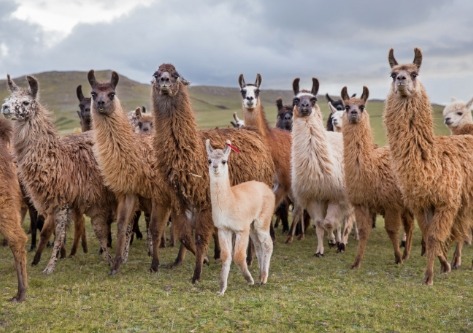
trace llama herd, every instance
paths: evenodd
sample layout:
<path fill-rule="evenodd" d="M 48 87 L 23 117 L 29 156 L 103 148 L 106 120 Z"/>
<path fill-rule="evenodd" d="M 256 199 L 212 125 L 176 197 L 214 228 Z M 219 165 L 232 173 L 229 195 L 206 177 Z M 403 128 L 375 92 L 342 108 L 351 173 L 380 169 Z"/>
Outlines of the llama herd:
<path fill-rule="evenodd" d="M 159 248 L 165 244 L 165 227 L 172 221 L 172 232 L 181 243 L 174 265 L 180 265 L 187 250 L 196 255 L 192 282 L 199 281 L 211 240 L 215 241 L 215 257 L 222 260 L 219 295 L 225 294 L 232 256 L 249 285 L 255 282 L 248 269 L 255 251 L 262 285 L 267 282 L 274 238 L 273 214 L 282 221 L 290 243 L 297 230 L 302 236 L 309 223 L 315 227 L 317 238 L 316 257 L 324 256 L 324 239 L 339 252 L 345 251 L 349 235 L 354 228 L 359 242 L 352 268 L 360 267 L 376 214 L 384 216 L 386 230 L 393 247 L 395 264 L 409 259 L 415 218 L 422 233 L 422 242 L 427 261 L 423 283 L 433 285 L 435 257 L 439 259 L 442 273 L 460 267 L 463 244 L 472 242 L 473 218 L 473 137 L 472 99 L 467 103 L 454 101 L 444 109 L 444 122 L 451 130 L 453 136 L 435 136 L 433 131 L 432 108 L 426 92 L 418 77 L 422 61 L 422 52 L 416 48 L 413 63 L 398 64 L 391 49 L 388 56 L 393 81 L 385 104 L 384 119 L 389 145 L 381 148 L 374 143 L 367 105 L 370 91 L 364 86 L 361 97 L 350 96 L 346 86 L 341 91 L 341 101 L 327 97 L 331 113 L 326 125 L 317 102 L 320 81 L 313 77 L 310 90 L 300 88 L 300 78 L 293 79 L 293 105 L 283 105 L 282 98 L 276 101 L 278 113 L 276 127 L 269 126 L 260 97 L 261 75 L 257 75 L 254 83 L 246 83 L 243 75 L 239 75 L 243 120 L 234 113 L 232 127 L 199 131 L 188 91 L 188 81 L 170 64 L 162 64 L 153 75 L 151 90 L 152 116 L 141 107 L 130 113 L 125 113 L 116 91 L 120 76 L 113 71 L 109 82 L 98 82 L 92 69 L 87 75 L 92 97 L 85 97 L 79 85 L 76 92 L 80 108 L 78 112 L 82 133 L 61 136 L 54 126 L 49 112 L 39 101 L 39 81 L 27 75 L 28 88 L 20 87 L 7 75 L 9 95 L 2 106 L 2 113 L 7 119 L 0 119 L 0 210 L 3 217 L 0 222 L 0 231 L 13 252 L 18 280 L 18 292 L 12 300 L 20 302 L 25 299 L 28 284 L 26 266 L 26 235 L 21 226 L 23 201 L 28 201 L 44 219 L 39 242 L 32 264 L 37 266 L 46 245 L 54 232 L 54 243 L 49 261 L 43 272 L 49 274 L 54 271 L 58 258 L 65 256 L 64 246 L 67 226 L 74 221 L 73 256 L 81 240 L 83 251 L 87 252 L 84 215 L 89 217 L 103 257 L 114 275 L 127 260 L 129 248 L 134 233 L 141 238 L 137 220 L 141 211 L 146 215 L 151 272 L 159 271 Z M 114 256 L 110 252 L 111 226 L 115 221 L 117 226 Z M 456 246 L 451 266 L 446 255 L 453 242 Z M 401 229 L 405 237 L 403 254 L 399 242 Z M 291 205 L 293 219 L 289 229 L 288 216 Z"/>

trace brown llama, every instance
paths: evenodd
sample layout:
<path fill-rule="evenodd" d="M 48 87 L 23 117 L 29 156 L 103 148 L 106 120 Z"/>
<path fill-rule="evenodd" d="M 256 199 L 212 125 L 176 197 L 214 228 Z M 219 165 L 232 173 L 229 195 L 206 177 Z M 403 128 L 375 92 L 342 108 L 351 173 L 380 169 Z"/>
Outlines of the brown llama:
<path fill-rule="evenodd" d="M 391 69 L 392 85 L 385 104 L 384 120 L 390 147 L 392 166 L 406 204 L 413 211 L 421 229 L 426 246 L 427 265 L 423 282 L 428 285 L 433 285 L 435 256 L 441 262 L 441 272 L 448 272 L 452 269 L 445 256 L 451 241 L 464 241 L 471 230 L 473 195 L 473 136 L 468 135 L 446 136 L 435 136 L 433 129 L 432 108 L 428 95 L 418 77 L 422 61 L 422 53 L 420 49 L 414 48 L 415 57 L 412 64 L 399 64 L 394 57 L 393 49 L 390 49 L 388 58 Z"/>
<path fill-rule="evenodd" d="M 159 261 L 158 254 L 159 242 L 171 212 L 173 196 L 171 190 L 157 167 L 158 161 L 152 145 L 153 136 L 135 133 L 126 115 L 116 94 L 116 87 L 120 78 L 116 72 L 112 72 L 111 80 L 107 82 L 97 82 L 94 71 L 90 70 L 88 74 L 88 80 L 92 89 L 92 114 L 95 143 L 95 154 L 106 184 L 116 194 L 119 201 L 117 212 L 117 221 L 118 225 L 116 254 L 111 272 L 113 274 L 117 273 L 125 258 L 131 230 L 130 222 L 137 207 L 138 199 L 141 203 L 148 202 L 150 207 L 144 207 L 150 211 L 150 230 L 152 241 L 152 254 L 151 271 L 158 271 Z"/>
<path fill-rule="evenodd" d="M 358 268 L 361 264 L 372 227 L 372 214 L 379 214 L 384 215 L 386 231 L 393 245 L 395 261 L 397 265 L 408 258 L 410 254 L 414 224 L 412 213 L 406 208 L 403 202 L 401 192 L 397 185 L 395 176 L 391 168 L 389 146 L 377 147 L 374 142 L 370 124 L 369 114 L 366 107 L 369 94 L 368 87 L 363 87 L 361 98 L 349 97 L 346 86 L 340 91 L 344 106 L 343 125 L 344 159 L 345 180 L 349 199 L 354 207 L 359 234 L 358 250 L 352 268 Z M 406 243 L 404 252 L 401 256 L 398 238 L 401 225 L 403 225 L 406 233 Z"/>
<path fill-rule="evenodd" d="M 195 115 L 190 102 L 190 98 L 187 87 L 188 83 L 171 64 L 162 64 L 154 74 L 152 89 L 153 110 L 155 115 L 155 125 L 154 148 L 158 161 L 157 166 L 165 176 L 165 180 L 171 185 L 179 200 L 179 206 L 180 215 L 184 215 L 186 211 L 196 213 L 197 220 L 195 226 L 196 264 L 192 281 L 195 282 L 200 279 L 203 260 L 208 248 L 209 241 L 214 231 L 214 227 L 211 217 L 211 209 L 208 168 L 208 163 L 204 143 L 205 139 L 210 139 L 213 144 L 219 148 L 223 148 L 227 139 L 241 149 L 240 153 L 231 155 L 230 176 L 232 185 L 251 180 L 258 180 L 272 186 L 274 178 L 274 166 L 268 148 L 260 136 L 256 132 L 244 129 L 218 129 L 202 131 L 198 131 Z M 182 219 L 176 226 L 177 230 L 182 230 L 188 228 Z M 182 238 L 182 232 L 178 232 L 183 242 L 188 246 L 188 241 Z"/>
<path fill-rule="evenodd" d="M 66 227 L 71 218 L 71 214 L 86 215 L 90 217 L 95 232 L 106 259 L 110 258 L 107 248 L 106 227 L 110 212 L 110 208 L 116 204 L 114 195 L 105 186 L 93 153 L 93 146 L 94 142 L 90 132 L 60 137 L 53 124 L 49 112 L 40 102 L 38 97 L 39 89 L 38 81 L 33 76 L 27 76 L 28 89 L 19 88 L 7 75 L 7 82 L 11 94 L 6 100 L 2 108 L 3 113 L 13 119 L 13 147 L 18 166 L 19 176 L 38 211 L 45 216 L 45 224 L 41 232 L 41 239 L 32 264 L 36 265 L 40 260 L 42 252 L 55 227 L 55 240 L 50 260 L 43 272 L 48 274 L 54 271 L 59 252 L 64 243 Z"/>
<path fill-rule="evenodd" d="M 21 302 L 25 300 L 28 285 L 26 265 L 26 252 L 25 248 L 27 240 L 27 237 L 21 225 L 21 220 L 20 213 L 22 201 L 22 197 L 18 180 L 16 167 L 9 149 L 8 148 L 12 134 L 12 128 L 10 122 L 4 118 L 0 118 L 0 212 L 2 217 L 0 220 L 0 234 L 4 236 L 13 254 L 17 274 L 18 286 L 18 290 L 16 295 L 11 300 L 15 302 Z"/>
<path fill-rule="evenodd" d="M 91 118 L 90 108 L 91 102 L 91 98 L 89 97 L 85 97 L 83 94 L 81 85 L 78 85 L 76 89 L 76 94 L 79 101 L 79 111 L 77 111 L 78 116 L 79 116 L 81 128 L 81 131 L 84 132 L 88 131 L 92 129 Z"/>

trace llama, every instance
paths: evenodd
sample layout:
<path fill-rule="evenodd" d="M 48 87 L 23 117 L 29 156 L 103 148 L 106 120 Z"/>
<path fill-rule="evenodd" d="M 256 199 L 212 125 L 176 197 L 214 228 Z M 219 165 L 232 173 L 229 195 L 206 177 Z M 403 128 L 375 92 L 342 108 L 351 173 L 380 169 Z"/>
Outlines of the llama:
<path fill-rule="evenodd" d="M 154 79 L 152 83 L 152 98 L 155 121 L 154 150 L 158 161 L 156 166 L 165 176 L 165 180 L 171 185 L 179 200 L 178 206 L 180 215 L 184 215 L 186 211 L 193 212 L 197 219 L 195 226 L 196 263 L 192 280 L 194 283 L 200 279 L 203 260 L 208 247 L 209 240 L 215 229 L 211 219 L 211 210 L 210 193 L 204 140 L 208 138 L 217 146 L 222 147 L 226 139 L 229 139 L 243 151 L 239 154 L 235 154 L 234 159 L 229 167 L 232 185 L 251 180 L 262 181 L 271 186 L 274 179 L 274 165 L 267 147 L 257 133 L 251 130 L 229 128 L 198 131 L 195 116 L 191 106 L 190 99 L 187 87 L 189 83 L 180 75 L 172 64 L 162 64 L 153 75 Z M 181 239 L 186 247 L 190 245 L 187 239 L 182 239 L 182 230 L 188 228 L 188 224 L 183 219 L 178 223 L 173 219 Z"/>
<path fill-rule="evenodd" d="M 246 84 L 243 74 L 240 74 L 238 81 L 242 98 L 242 110 L 244 117 L 245 126 L 255 128 L 256 132 L 261 135 L 263 140 L 269 149 L 275 167 L 276 175 L 275 183 L 276 189 L 275 193 L 276 199 L 276 208 L 290 195 L 291 189 L 290 157 L 291 151 L 291 133 L 285 130 L 270 127 L 259 95 L 262 78 L 260 74 L 256 74 L 255 84 Z M 283 231 L 288 231 L 288 225 L 283 226 Z M 274 235 L 274 231 L 272 228 L 272 235 Z M 298 213 L 299 211 L 296 207 Z"/>
<path fill-rule="evenodd" d="M 473 97 L 469 102 L 465 103 L 461 101 L 457 101 L 456 99 L 452 99 L 452 102 L 448 105 L 446 105 L 443 111 L 444 122 L 454 135 L 469 134 L 473 134 L 473 118 L 471 112 L 471 108 L 473 104 Z"/>
<path fill-rule="evenodd" d="M 88 131 L 92 129 L 91 120 L 91 115 L 90 111 L 91 99 L 90 97 L 85 97 L 83 94 L 81 85 L 78 85 L 76 89 L 76 94 L 79 101 L 79 111 L 77 111 L 78 116 L 79 116 L 81 128 L 81 131 L 84 132 Z"/>
<path fill-rule="evenodd" d="M 234 128 L 241 128 L 245 126 L 245 125 L 244 121 L 239 118 L 236 112 L 234 112 L 233 115 L 233 120 L 230 121 L 230 122 Z"/>
<path fill-rule="evenodd" d="M 326 131 L 323 124 L 322 114 L 319 107 L 316 103 L 319 84 L 317 79 L 313 77 L 311 91 L 299 90 L 299 77 L 293 81 L 294 101 L 294 119 L 293 123 L 291 160 L 292 190 L 297 204 L 308 211 L 316 226 L 317 242 L 316 257 L 324 256 L 323 238 L 325 229 L 330 234 L 330 242 L 334 243 L 333 231 L 336 230 L 336 242 L 338 246 L 338 251 L 344 251 L 346 241 L 341 239 L 341 226 L 352 223 L 352 209 L 346 193 L 343 166 L 343 142 L 341 133 Z"/>
<path fill-rule="evenodd" d="M 426 245 L 427 266 L 425 272 L 423 282 L 428 285 L 433 285 L 435 256 L 437 256 L 441 265 L 441 272 L 449 272 L 451 268 L 445 255 L 452 240 L 463 241 L 471 230 L 473 195 L 473 136 L 468 135 L 446 136 L 435 136 L 433 130 L 432 107 L 426 92 L 418 77 L 422 61 L 422 51 L 415 47 L 414 52 L 415 56 L 412 64 L 399 64 L 394 57 L 394 50 L 390 49 L 388 58 L 391 69 L 392 85 L 385 104 L 384 121 L 390 147 L 392 166 L 405 201 L 417 219 Z"/>
<path fill-rule="evenodd" d="M 41 232 L 41 238 L 32 265 L 39 263 L 43 249 L 55 228 L 55 240 L 50 260 L 43 272 L 49 274 L 54 271 L 59 251 L 63 246 L 65 239 L 65 230 L 72 214 L 87 215 L 91 218 L 92 224 L 106 260 L 110 258 L 107 248 L 106 227 L 110 212 L 110 207 L 115 206 L 115 197 L 105 186 L 92 150 L 94 144 L 92 135 L 88 132 L 60 137 L 51 120 L 49 111 L 41 104 L 38 97 L 39 89 L 39 82 L 33 77 L 27 75 L 28 89 L 20 88 L 7 74 L 7 82 L 11 95 L 6 99 L 1 111 L 13 119 L 13 147 L 18 165 L 19 177 L 39 212 L 45 216 L 45 224 Z"/>
<path fill-rule="evenodd" d="M 131 124 L 134 129 L 135 133 L 152 134 L 153 130 L 154 130 L 153 125 L 153 120 L 154 120 L 152 115 L 146 112 L 146 106 L 137 107 L 134 111 L 128 112 L 128 117 Z"/>
<path fill-rule="evenodd" d="M 366 106 L 369 94 L 368 88 L 364 86 L 361 98 L 349 97 L 346 87 L 343 87 L 341 94 L 345 110 L 343 120 L 344 166 L 346 187 L 349 199 L 354 208 L 359 234 L 358 250 L 355 261 L 351 267 L 358 268 L 361 264 L 372 227 L 372 220 L 371 216 L 375 213 L 384 215 L 386 231 L 393 245 L 395 261 L 397 265 L 408 258 L 410 254 L 414 224 L 412 213 L 406 208 L 403 202 L 401 192 L 397 185 L 395 177 L 391 167 L 389 147 L 377 147 L 374 142 L 371 130 L 369 116 Z M 404 252 L 401 256 L 398 238 L 401 225 L 403 225 L 406 233 L 406 243 Z"/>
<path fill-rule="evenodd" d="M 273 249 L 273 244 L 270 234 L 271 219 L 275 208 L 275 195 L 267 184 L 256 181 L 250 181 L 231 186 L 229 175 L 229 166 L 232 162 L 229 158 L 231 150 L 236 149 L 228 139 L 224 149 L 213 149 L 209 139 L 206 139 L 206 147 L 209 165 L 210 190 L 213 222 L 218 231 L 218 236 L 221 252 L 222 269 L 220 276 L 220 290 L 219 295 L 223 296 L 227 288 L 227 282 L 231 263 L 233 235 L 235 235 L 235 242 L 233 254 L 234 261 L 239 267 L 247 282 L 252 285 L 254 281 L 248 269 L 246 259 L 246 252 L 250 236 L 254 245 L 260 271 L 260 284 L 265 284 L 268 278 L 270 261 Z"/>
<path fill-rule="evenodd" d="M 284 105 L 283 102 L 282 98 L 278 98 L 276 101 L 277 113 L 277 118 L 276 127 L 290 132 L 292 131 L 293 115 L 293 110 L 292 105 Z"/>
<path fill-rule="evenodd" d="M 138 200 L 149 204 L 147 209 L 151 211 L 149 228 L 152 240 L 152 259 L 150 271 L 157 272 L 159 265 L 158 249 L 160 240 L 170 215 L 173 202 L 172 191 L 164 180 L 164 177 L 156 166 L 158 162 L 152 146 L 153 135 L 136 134 L 116 95 L 116 89 L 119 79 L 118 74 L 113 71 L 109 82 L 97 82 L 94 70 L 89 70 L 88 75 L 88 80 L 92 90 L 92 115 L 95 144 L 94 152 L 106 184 L 116 195 L 119 200 L 117 212 L 117 222 L 118 226 L 116 255 L 111 270 L 111 274 L 116 274 L 127 255 L 127 248 L 131 234 L 131 226 L 130 222 L 138 205 Z"/>
<path fill-rule="evenodd" d="M 27 237 L 21 225 L 21 219 L 20 214 L 22 199 L 16 168 L 8 146 L 12 135 L 12 128 L 10 122 L 4 118 L 0 118 L 0 211 L 1 215 L 0 224 L 0 234 L 4 236 L 13 254 L 17 274 L 18 286 L 18 290 L 16 295 L 10 300 L 16 302 L 21 302 L 25 300 L 28 285 L 26 265 L 26 253 L 25 246 L 27 241 Z"/>
<path fill-rule="evenodd" d="M 332 99 L 328 93 L 325 95 L 331 112 L 328 118 L 327 117 L 326 128 L 329 131 L 340 132 L 341 134 L 342 128 L 342 123 L 341 123 L 344 111 L 343 101 L 341 99 L 337 100 Z"/>

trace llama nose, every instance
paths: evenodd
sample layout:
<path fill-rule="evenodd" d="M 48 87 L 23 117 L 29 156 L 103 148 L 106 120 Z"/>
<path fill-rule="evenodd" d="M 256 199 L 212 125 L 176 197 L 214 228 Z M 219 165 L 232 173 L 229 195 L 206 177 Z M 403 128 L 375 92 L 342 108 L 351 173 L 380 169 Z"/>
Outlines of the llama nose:
<path fill-rule="evenodd" d="M 164 73 L 163 72 L 159 78 L 159 82 L 162 84 L 169 84 L 170 80 L 170 76 L 169 73 L 165 72 Z"/>
<path fill-rule="evenodd" d="M 357 113 L 357 111 L 355 110 L 351 110 L 350 113 L 350 115 L 355 116 Z"/>
<path fill-rule="evenodd" d="M 104 107 L 105 103 L 103 100 L 98 100 L 100 101 L 97 101 L 98 106 L 100 107 Z"/>
<path fill-rule="evenodd" d="M 254 98 L 255 97 L 249 96 L 245 98 L 247 99 L 247 101 L 251 103 L 253 102 Z"/>
<path fill-rule="evenodd" d="M 402 74 L 400 74 L 397 76 L 397 80 L 402 81 L 406 80 L 406 76 Z"/>
<path fill-rule="evenodd" d="M 310 105 L 309 101 L 302 101 L 300 105 L 302 109 L 309 108 L 310 106 Z"/>
<path fill-rule="evenodd" d="M 293 117 L 289 114 L 286 114 L 284 117 L 285 120 L 289 120 Z"/>

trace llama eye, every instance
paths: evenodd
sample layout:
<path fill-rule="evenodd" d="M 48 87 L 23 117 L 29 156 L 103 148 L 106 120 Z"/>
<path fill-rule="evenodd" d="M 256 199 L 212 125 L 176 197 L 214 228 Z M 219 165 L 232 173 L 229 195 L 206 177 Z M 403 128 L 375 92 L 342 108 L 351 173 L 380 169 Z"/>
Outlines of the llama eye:
<path fill-rule="evenodd" d="M 343 107 L 342 106 L 338 106 L 335 108 L 339 111 L 343 111 Z"/>
<path fill-rule="evenodd" d="M 462 116 L 462 112 L 457 112 L 458 117 L 459 116 Z"/>
<path fill-rule="evenodd" d="M 299 104 L 300 100 L 299 98 L 294 98 L 293 101 L 293 105 L 295 105 Z"/>
<path fill-rule="evenodd" d="M 21 103 L 25 106 L 28 106 L 29 104 L 29 102 L 28 101 L 24 101 Z"/>
<path fill-rule="evenodd" d="M 115 95 L 115 93 L 111 92 L 113 93 L 109 93 L 108 95 L 111 100 L 113 100 L 113 99 Z"/>
<path fill-rule="evenodd" d="M 390 76 L 392 79 L 396 79 L 397 75 L 397 74 L 393 72 L 393 74 L 392 72 Z"/>
<path fill-rule="evenodd" d="M 222 160 L 222 164 L 225 165 L 227 162 L 228 161 Z"/>
<path fill-rule="evenodd" d="M 360 106 L 359 107 L 360 111 L 363 111 L 365 107 L 362 105 Z"/>
<path fill-rule="evenodd" d="M 213 162 L 209 159 L 208 162 L 209 165 Z"/>
<path fill-rule="evenodd" d="M 95 100 L 96 96 L 97 98 L 97 93 L 93 92 L 91 92 L 91 95 L 94 100 Z"/>
<path fill-rule="evenodd" d="M 418 74 L 414 72 L 412 74 L 411 72 L 411 76 L 414 80 L 418 75 Z"/>
<path fill-rule="evenodd" d="M 351 108 L 347 105 L 346 107 L 345 105 L 345 110 L 348 112 L 350 109 Z"/>

